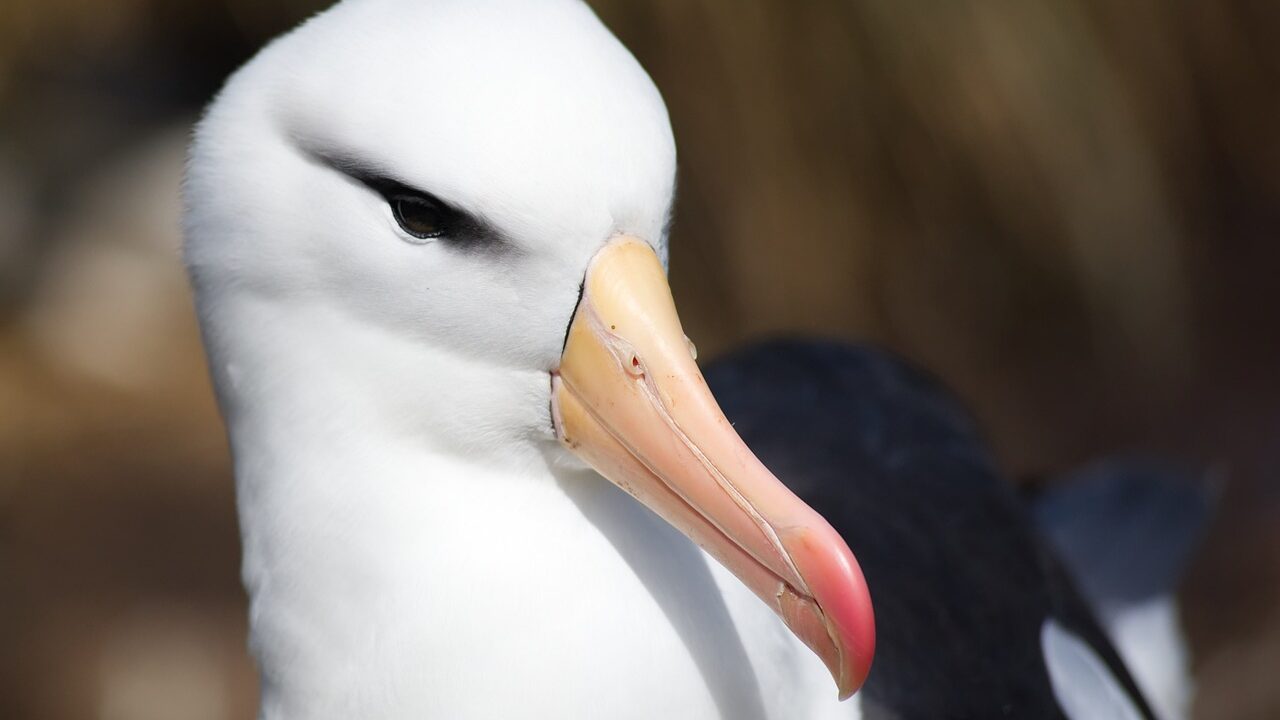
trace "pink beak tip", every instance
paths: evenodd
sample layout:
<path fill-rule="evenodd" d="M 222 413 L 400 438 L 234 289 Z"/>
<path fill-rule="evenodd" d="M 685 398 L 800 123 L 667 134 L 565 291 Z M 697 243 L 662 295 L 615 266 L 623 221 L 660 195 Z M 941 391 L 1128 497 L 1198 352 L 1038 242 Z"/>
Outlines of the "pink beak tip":
<path fill-rule="evenodd" d="M 797 551 L 792 554 L 826 619 L 832 639 L 838 646 L 838 656 L 829 658 L 841 666 L 830 668 L 835 677 L 841 700 L 847 699 L 863 685 L 870 671 L 875 649 L 875 621 L 871 597 L 863 572 L 847 545 L 834 529 L 823 523 L 805 529 L 791 539 L 800 541 L 791 546 Z"/>

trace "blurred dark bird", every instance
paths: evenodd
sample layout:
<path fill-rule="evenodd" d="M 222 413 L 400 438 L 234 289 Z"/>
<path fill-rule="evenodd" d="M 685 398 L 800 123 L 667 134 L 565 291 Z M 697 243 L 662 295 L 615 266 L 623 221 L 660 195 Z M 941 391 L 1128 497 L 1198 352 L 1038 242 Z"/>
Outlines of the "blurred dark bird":
<path fill-rule="evenodd" d="M 1136 684 L 1059 561 L 1040 536 L 1018 495 L 998 473 L 969 414 L 937 382 L 884 351 L 868 347 L 778 340 L 740 352 L 707 367 L 706 378 L 744 441 L 803 499 L 827 518 L 856 551 L 876 603 L 877 658 L 861 695 L 866 718 L 1153 718 Z"/>
<path fill-rule="evenodd" d="M 1177 591 L 1216 507 L 1217 483 L 1206 482 L 1201 473 L 1161 458 L 1133 456 L 1103 460 L 1049 483 L 1031 502 L 1036 522 L 1063 561 L 1160 718 L 1174 720 L 1189 717 L 1193 687 L 1188 646 L 1181 625 Z"/>

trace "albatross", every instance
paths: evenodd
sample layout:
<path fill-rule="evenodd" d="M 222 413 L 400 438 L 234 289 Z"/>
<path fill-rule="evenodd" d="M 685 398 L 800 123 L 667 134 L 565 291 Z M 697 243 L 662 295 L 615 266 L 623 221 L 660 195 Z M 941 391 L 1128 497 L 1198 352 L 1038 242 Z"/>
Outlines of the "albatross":
<path fill-rule="evenodd" d="M 942 717 L 949 706 L 1006 709 L 1069 706 L 1046 650 L 1055 646 L 1118 714 L 1092 717 L 1150 717 L 1104 639 L 1044 624 L 1045 579 L 1034 576 L 1030 595 L 974 597 L 973 573 L 948 575 L 949 589 L 913 562 L 945 542 L 944 507 L 905 491 L 847 495 L 872 502 L 825 503 L 840 531 L 757 460 L 712 396 L 677 316 L 665 275 L 676 166 L 675 146 L 662 97 L 640 65 L 580 0 L 345 0 L 269 45 L 230 78 L 197 126 L 186 177 L 185 252 L 210 368 L 233 455 L 253 651 L 261 676 L 261 718 L 811 718 Z M 877 606 L 900 627 L 879 627 L 890 661 L 861 694 L 877 644 L 871 594 L 847 537 L 899 576 L 920 575 L 915 585 L 887 578 Z M 1011 606 L 1035 620 L 1007 632 L 958 624 L 949 607 L 985 601 L 987 620 Z M 882 528 L 910 501 L 923 518 L 916 544 L 898 548 Z M 856 431 L 857 417 L 815 415 L 777 437 Z M 963 656 L 989 648 L 975 636 L 1003 637 L 1021 668 Z M 980 483 L 973 485 L 977 508 L 1006 508 Z M 901 674 L 907 645 L 929 672 Z M 792 465 L 797 477 L 820 478 L 815 457 Z M 996 564 L 976 557 L 979 577 Z M 829 400 L 855 399 L 833 386 Z"/>

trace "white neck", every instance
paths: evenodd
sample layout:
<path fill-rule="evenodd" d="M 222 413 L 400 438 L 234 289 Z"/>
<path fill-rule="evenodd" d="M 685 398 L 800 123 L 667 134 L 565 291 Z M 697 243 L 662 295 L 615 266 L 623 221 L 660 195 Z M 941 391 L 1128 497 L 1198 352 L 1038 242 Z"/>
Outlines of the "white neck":
<path fill-rule="evenodd" d="M 280 307 L 269 299 L 230 296 L 217 299 L 218 315 L 204 320 L 211 367 L 236 453 L 261 445 L 295 464 L 297 451 L 356 450 L 372 438 L 439 455 L 466 458 L 473 463 L 520 468 L 542 463 L 555 442 L 549 414 L 549 378 L 547 373 L 501 366 L 438 349 L 415 338 L 407 338 L 323 305 Z"/>
<path fill-rule="evenodd" d="M 384 717 L 850 717 L 853 707 L 836 705 L 825 671 L 762 603 L 676 531 L 591 471 L 565 464 L 537 405 L 547 395 L 545 376 L 472 363 L 450 355 L 414 352 L 366 325 L 357 333 L 341 317 L 323 312 L 273 312 L 269 302 L 221 300 L 218 318 L 206 318 L 206 338 L 233 445 L 244 548 L 244 578 L 251 597 L 252 645 L 263 675 L 263 718 Z M 257 343 L 232 343 L 218 328 L 253 329 Z M 382 378 L 419 379 L 389 387 Z M 525 417 L 496 422 L 525 407 Z"/>

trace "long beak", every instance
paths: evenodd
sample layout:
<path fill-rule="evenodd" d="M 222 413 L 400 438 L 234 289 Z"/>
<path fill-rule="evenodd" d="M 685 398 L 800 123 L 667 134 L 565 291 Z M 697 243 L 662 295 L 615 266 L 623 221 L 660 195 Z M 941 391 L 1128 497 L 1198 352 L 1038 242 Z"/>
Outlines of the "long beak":
<path fill-rule="evenodd" d="M 719 561 L 778 614 L 787 626 L 823 660 L 835 679 L 841 699 L 849 697 L 866 679 L 874 649 L 874 624 L 870 596 L 858 564 L 841 536 L 762 465 L 732 428 L 707 387 L 679 321 L 661 264 L 648 244 L 624 236 L 610 241 L 591 261 L 558 370 L 553 373 L 553 416 L 559 440 L 603 475 L 663 517 Z"/>

